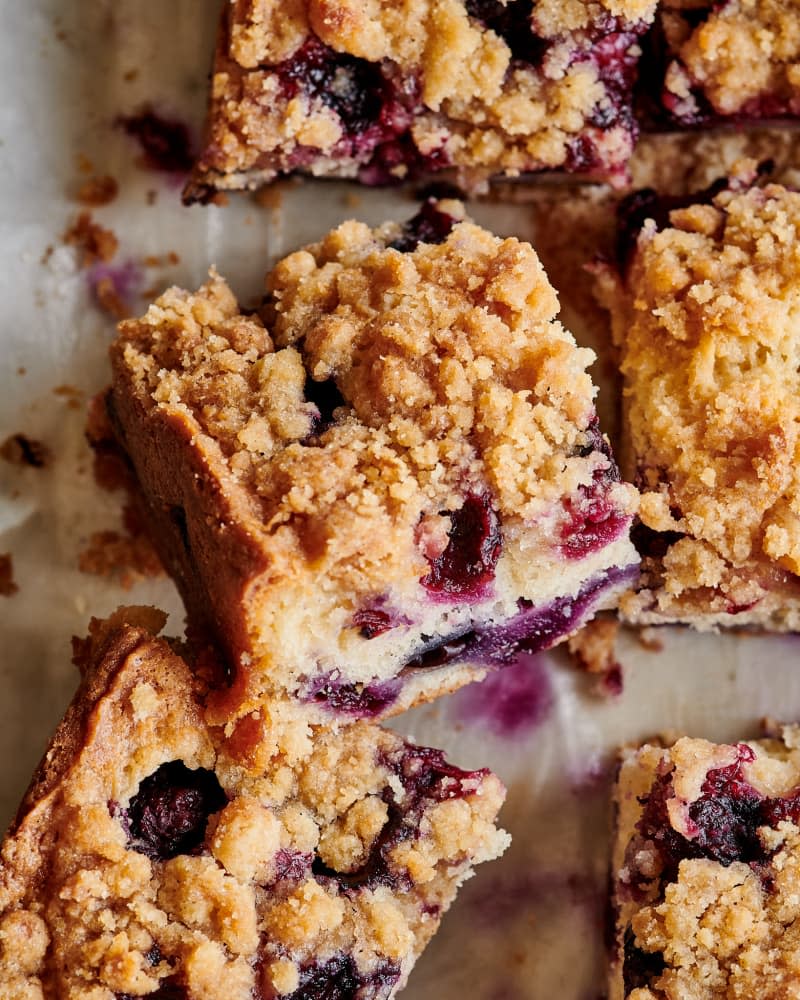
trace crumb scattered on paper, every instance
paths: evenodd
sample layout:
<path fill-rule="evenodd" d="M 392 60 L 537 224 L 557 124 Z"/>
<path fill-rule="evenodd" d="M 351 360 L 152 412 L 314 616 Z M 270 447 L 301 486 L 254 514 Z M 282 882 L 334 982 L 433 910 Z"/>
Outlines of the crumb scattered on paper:
<path fill-rule="evenodd" d="M 119 188 L 116 179 L 109 175 L 95 175 L 84 181 L 78 188 L 75 197 L 78 202 L 85 205 L 94 207 L 106 205 L 112 202 L 117 196 Z"/>
<path fill-rule="evenodd" d="M 620 623 L 616 619 L 600 617 L 590 622 L 567 642 L 568 651 L 574 662 L 580 669 L 597 677 L 596 692 L 604 697 L 621 695 L 623 687 L 622 667 L 616 656 L 616 641 Z"/>
<path fill-rule="evenodd" d="M 85 573 L 113 580 L 127 590 L 143 579 L 158 577 L 164 574 L 162 565 L 147 535 L 133 506 L 125 506 L 124 511 L 124 530 L 102 530 L 92 534 L 86 547 L 79 555 L 79 569 Z"/>
<path fill-rule="evenodd" d="M 81 268 L 87 268 L 99 262 L 109 262 L 115 255 L 119 245 L 118 239 L 114 232 L 101 226 L 93 220 L 91 213 L 87 211 L 80 213 L 74 221 L 63 234 L 63 240 L 67 245 L 74 246 L 78 251 Z"/>
<path fill-rule="evenodd" d="M 9 597 L 17 593 L 19 589 L 13 578 L 13 563 L 11 553 L 4 553 L 0 555 L 0 596 Z"/>
<path fill-rule="evenodd" d="M 637 638 L 640 646 L 649 651 L 654 652 L 660 652 L 664 649 L 664 644 L 661 631 L 653 627 L 645 627 L 636 630 Z"/>
<path fill-rule="evenodd" d="M 0 446 L 0 458 L 13 465 L 41 468 L 49 462 L 51 454 L 46 444 L 20 433 L 10 435 Z"/>

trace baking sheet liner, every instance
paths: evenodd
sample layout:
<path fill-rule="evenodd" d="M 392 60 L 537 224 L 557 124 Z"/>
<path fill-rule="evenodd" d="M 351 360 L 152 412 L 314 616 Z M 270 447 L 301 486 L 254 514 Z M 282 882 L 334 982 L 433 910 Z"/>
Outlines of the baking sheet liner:
<path fill-rule="evenodd" d="M 268 198 L 234 197 L 227 206 L 181 207 L 179 179 L 143 167 L 135 144 L 114 122 L 150 102 L 160 114 L 181 118 L 198 138 L 218 4 L 209 0 L 96 0 L 70 5 L 51 0 L 2 1 L 4 87 L 0 99 L 0 385 L 0 441 L 17 432 L 45 442 L 53 457 L 44 469 L 18 468 L 0 460 L 0 552 L 12 553 L 18 593 L 0 600 L 0 822 L 9 821 L 33 770 L 78 681 L 70 656 L 70 636 L 84 633 L 90 615 L 105 615 L 121 603 L 154 603 L 171 612 L 168 631 L 181 632 L 183 611 L 167 579 L 142 581 L 130 589 L 77 571 L 77 559 L 93 531 L 119 527 L 122 497 L 98 491 L 84 434 L 86 400 L 108 382 L 107 350 L 114 322 L 93 303 L 89 280 L 60 236 L 79 211 L 73 195 L 89 159 L 96 173 L 113 175 L 121 185 L 118 199 L 92 214 L 121 241 L 113 266 L 125 278 L 134 312 L 143 311 L 147 292 L 174 283 L 196 288 L 213 262 L 246 304 L 257 302 L 269 263 L 350 216 L 372 223 L 414 214 L 407 193 L 366 191 L 339 183 L 283 184 Z M 800 671 L 797 638 L 699 635 L 680 628 L 658 632 L 663 649 L 646 650 L 634 634 L 623 633 L 617 651 L 624 670 L 624 691 L 617 699 L 597 698 L 590 678 L 575 671 L 562 651 L 533 657 L 486 683 L 394 720 L 397 730 L 442 748 L 462 767 L 490 766 L 504 779 L 510 794 L 501 819 L 515 841 L 502 861 L 483 866 L 464 890 L 415 970 L 404 995 L 413 1000 L 435 996 L 444 1000 L 593 1000 L 604 992 L 605 951 L 602 932 L 610 824 L 608 797 L 615 747 L 671 729 L 721 741 L 753 736 L 761 717 L 800 718 Z M 579 265 L 609 241 L 607 194 L 594 187 L 542 184 L 513 191 L 514 204 L 474 204 L 472 215 L 498 233 L 528 237 L 539 249 L 562 298 L 564 322 L 603 356 L 595 367 L 607 427 L 613 420 L 614 399 L 604 320 L 591 304 L 589 280 Z M 640 160 L 639 178 L 675 185 L 701 181 L 754 144 L 791 166 L 795 141 L 789 132 L 728 136 L 718 149 L 702 138 L 700 159 L 687 158 L 687 141 L 671 139 Z M 145 268 L 142 258 L 171 252 L 180 258 L 175 264 Z"/>

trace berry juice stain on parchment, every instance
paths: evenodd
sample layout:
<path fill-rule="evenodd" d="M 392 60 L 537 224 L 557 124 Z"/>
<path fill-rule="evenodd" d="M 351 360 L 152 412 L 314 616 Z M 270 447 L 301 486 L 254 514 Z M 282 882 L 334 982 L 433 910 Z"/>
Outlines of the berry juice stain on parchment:
<path fill-rule="evenodd" d="M 453 696 L 449 709 L 451 716 L 461 722 L 482 727 L 505 740 L 523 736 L 546 720 L 553 706 L 554 696 L 548 668 L 539 656 L 521 653 L 513 664 L 490 673 L 482 682 L 470 685 Z"/>

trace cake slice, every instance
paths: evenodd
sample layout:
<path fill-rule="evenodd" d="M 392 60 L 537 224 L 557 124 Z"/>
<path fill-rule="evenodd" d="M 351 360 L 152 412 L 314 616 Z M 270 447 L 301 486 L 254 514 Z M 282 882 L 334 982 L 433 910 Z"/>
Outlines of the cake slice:
<path fill-rule="evenodd" d="M 517 650 L 541 650 L 572 633 L 599 608 L 612 606 L 637 573 L 638 558 L 627 536 L 637 494 L 622 482 L 597 422 L 587 364 L 594 360 L 556 320 L 558 301 L 531 246 L 514 239 L 501 240 L 465 220 L 459 203 L 429 201 L 412 222 L 373 229 L 348 221 L 314 245 L 284 258 L 268 277 L 268 296 L 260 315 L 242 313 L 226 284 L 216 274 L 195 294 L 171 288 L 139 320 L 122 323 L 113 350 L 112 422 L 139 478 L 157 544 L 184 597 L 193 624 L 211 626 L 230 663 L 231 685 L 217 700 L 220 719 L 252 710 L 263 693 L 278 692 L 333 714 L 380 717 L 455 688 L 513 660 Z"/>
<path fill-rule="evenodd" d="M 484 770 L 466 772 L 447 764 L 441 752 L 410 745 L 394 733 L 363 722 L 338 729 L 314 729 L 290 706 L 273 703 L 225 730 L 204 723 L 204 685 L 167 642 L 152 636 L 165 617 L 153 609 L 122 609 L 106 622 L 94 622 L 90 639 L 77 645 L 85 677 L 0 848 L 0 989 L 3 997 L 120 1000 L 146 996 L 166 1000 L 347 1000 L 382 1000 L 398 993 L 473 864 L 501 855 L 510 838 L 493 824 L 505 792 L 497 777 Z"/>
<path fill-rule="evenodd" d="M 624 753 L 615 790 L 617 832 L 612 871 L 617 930 L 609 1000 L 783 1000 L 800 994 L 800 727 L 786 726 L 776 738 L 722 746 L 699 739 L 682 738 L 669 748 L 648 745 Z"/>
<path fill-rule="evenodd" d="M 669 118 L 681 126 L 705 126 L 712 124 L 800 117 L 800 8 L 795 0 L 726 0 L 722 3 L 705 0 L 668 0 L 659 5 L 654 34 L 655 56 L 650 66 L 658 66 L 661 105 Z"/>
<path fill-rule="evenodd" d="M 254 188 L 286 172 L 301 171 L 319 176 L 356 177 L 368 183 L 388 183 L 450 167 L 457 171 L 463 184 L 472 184 L 494 174 L 513 176 L 530 170 L 562 169 L 624 182 L 636 132 L 630 97 L 640 54 L 638 40 L 653 19 L 655 0 L 578 0 L 569 4 L 548 0 L 409 0 L 398 4 L 347 0 L 232 0 L 224 5 L 213 71 L 206 143 L 185 191 L 186 202 L 209 199 L 218 190 Z"/>
<path fill-rule="evenodd" d="M 623 614 L 634 623 L 686 622 L 702 629 L 724 626 L 751 626 L 783 631 L 800 629 L 800 372 L 798 365 L 800 286 L 800 193 L 761 181 L 747 163 L 733 177 L 685 199 L 660 199 L 652 192 L 640 192 L 622 205 L 621 272 L 603 281 L 603 295 L 612 312 L 614 336 L 620 349 L 625 401 L 623 470 L 643 492 L 634 537 L 644 559 L 640 589 L 622 603 Z"/>

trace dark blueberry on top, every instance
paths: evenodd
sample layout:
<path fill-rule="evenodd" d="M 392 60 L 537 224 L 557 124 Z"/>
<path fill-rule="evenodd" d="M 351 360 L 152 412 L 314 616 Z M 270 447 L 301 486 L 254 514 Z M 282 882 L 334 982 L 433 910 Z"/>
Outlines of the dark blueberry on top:
<path fill-rule="evenodd" d="M 440 244 L 447 238 L 457 221 L 453 216 L 440 210 L 435 199 L 429 198 L 422 206 L 419 212 L 404 224 L 401 234 L 387 246 L 402 252 L 413 252 L 420 243 L 433 244 Z"/>
<path fill-rule="evenodd" d="M 635 937 L 630 926 L 625 931 L 624 944 L 623 973 L 624 991 L 626 996 L 634 990 L 639 988 L 646 989 L 663 973 L 665 966 L 663 954 L 659 952 L 645 952 L 635 944 Z"/>
<path fill-rule="evenodd" d="M 226 805 L 227 798 L 214 772 L 201 768 L 191 771 L 181 760 L 164 763 L 141 782 L 138 790 L 131 800 L 124 822 L 129 838 L 129 846 L 154 860 L 165 861 L 180 855 L 194 852 L 203 843 L 208 818 Z"/>
<path fill-rule="evenodd" d="M 319 99 L 339 117 L 347 130 L 352 134 L 364 132 L 379 120 L 385 101 L 386 83 L 378 65 L 356 57 L 335 52 L 312 36 L 293 57 L 277 69 L 288 92 L 293 95 L 301 91 Z"/>
<path fill-rule="evenodd" d="M 309 377 L 306 381 L 304 391 L 306 399 L 316 407 L 318 414 L 313 421 L 311 435 L 320 435 L 331 426 L 334 421 L 334 410 L 348 405 L 333 379 L 317 381 Z"/>
<path fill-rule="evenodd" d="M 743 778 L 742 765 L 754 759 L 754 752 L 745 744 L 740 744 L 737 762 L 726 767 L 710 770 L 702 787 L 700 797 L 689 805 L 690 838 L 672 829 L 666 804 L 673 795 L 671 774 L 659 776 L 650 791 L 637 827 L 640 833 L 654 843 L 660 855 L 663 868 L 662 877 L 668 881 L 675 881 L 680 861 L 685 859 L 708 858 L 727 866 L 734 861 L 762 864 L 769 859 L 757 835 L 758 828 L 767 823 L 772 803 L 786 800 L 767 800 Z"/>
<path fill-rule="evenodd" d="M 159 116 L 152 109 L 145 107 L 139 114 L 118 117 L 117 122 L 127 134 L 138 141 L 147 165 L 154 169 L 173 173 L 188 172 L 193 164 L 192 145 L 188 129 L 185 124 L 177 120 L 167 119 Z"/>
<path fill-rule="evenodd" d="M 503 39 L 510 48 L 513 59 L 538 65 L 546 49 L 548 43 L 534 34 L 531 23 L 531 17 L 534 5 L 532 0 L 510 0 L 506 3 L 502 3 L 498 0 L 466 0 L 467 13 Z"/>
<path fill-rule="evenodd" d="M 388 995 L 400 976 L 400 967 L 395 963 L 385 961 L 369 974 L 363 973 L 359 970 L 352 956 L 339 954 L 322 963 L 310 965 L 301 971 L 299 988 L 285 1000 L 380 1000 Z"/>
<path fill-rule="evenodd" d="M 468 493 L 461 509 L 449 513 L 451 524 L 448 543 L 444 551 L 431 562 L 431 573 L 421 580 L 422 585 L 431 593 L 446 599 L 458 601 L 472 601 L 484 597 L 495 575 L 495 568 L 502 549 L 502 538 L 499 518 L 487 494 Z"/>

